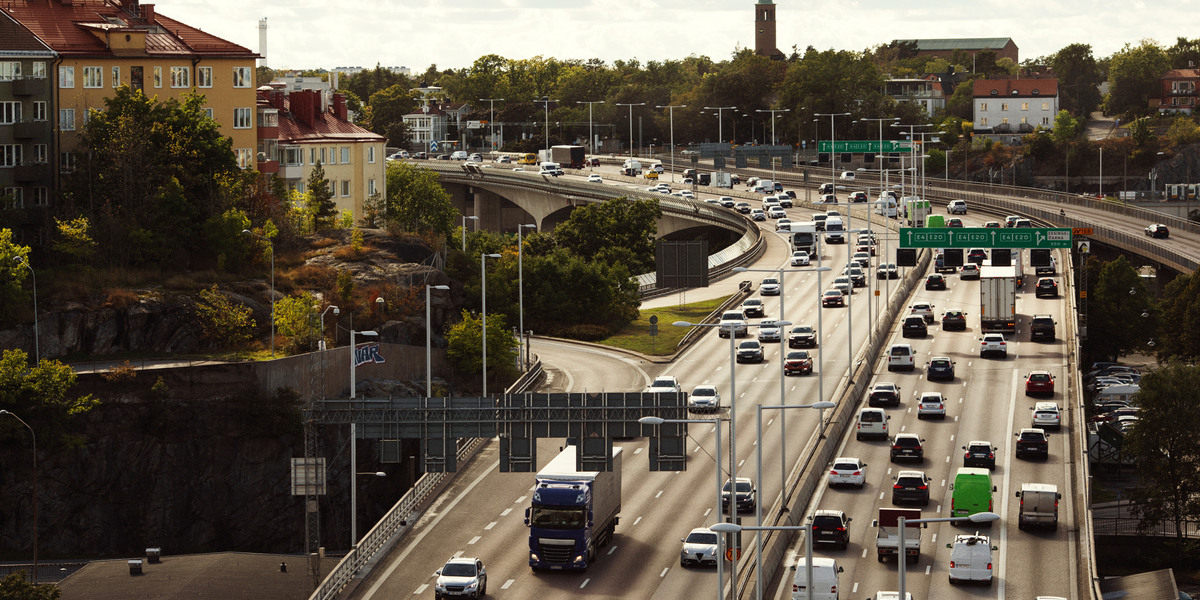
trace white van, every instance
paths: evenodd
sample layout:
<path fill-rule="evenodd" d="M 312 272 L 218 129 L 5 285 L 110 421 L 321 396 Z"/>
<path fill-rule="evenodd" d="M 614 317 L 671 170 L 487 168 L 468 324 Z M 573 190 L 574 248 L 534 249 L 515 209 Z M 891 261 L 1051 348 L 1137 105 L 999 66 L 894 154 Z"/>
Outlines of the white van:
<path fill-rule="evenodd" d="M 826 243 L 845 243 L 845 229 L 843 221 L 840 217 L 828 217 L 825 223 L 825 239 Z"/>
<path fill-rule="evenodd" d="M 862 440 L 866 438 L 887 438 L 889 433 L 888 422 L 890 418 L 883 409 L 867 407 L 860 410 L 856 419 L 856 440 Z"/>
<path fill-rule="evenodd" d="M 539 174 L 544 175 L 548 175 L 557 177 L 564 174 L 562 169 L 557 163 L 551 162 L 542 162 L 539 166 Z"/>
<path fill-rule="evenodd" d="M 451 160 L 462 160 L 464 161 L 468 159 L 468 153 L 462 150 L 458 150 L 451 153 Z"/>
<path fill-rule="evenodd" d="M 915 352 L 913 348 L 910 344 L 893 344 L 888 351 L 888 361 L 887 366 L 889 372 L 898 369 L 912 371 L 915 367 Z"/>
<path fill-rule="evenodd" d="M 839 574 L 845 570 L 838 565 L 834 559 L 823 557 L 814 557 L 812 563 L 813 583 L 812 600 L 839 600 Z M 806 557 L 801 557 L 794 568 L 795 572 L 792 596 L 793 600 L 808 600 L 808 595 L 807 585 L 808 581 L 808 566 Z"/>
<path fill-rule="evenodd" d="M 1024 483 L 1020 491 L 1015 493 L 1020 502 L 1018 528 L 1023 529 L 1030 527 L 1046 527 L 1056 531 L 1058 520 L 1058 502 L 1062 495 L 1057 492 L 1057 487 L 1051 484 L 1031 483 Z"/>
<path fill-rule="evenodd" d="M 965 581 L 991 583 L 993 575 L 993 561 L 992 552 L 999 548 L 991 546 L 989 537 L 977 534 L 956 536 L 953 544 L 946 544 L 952 550 L 949 571 L 949 582 L 953 584 Z"/>
<path fill-rule="evenodd" d="M 840 174 L 839 179 L 843 181 L 856 181 L 856 173 L 852 171 L 845 171 Z"/>

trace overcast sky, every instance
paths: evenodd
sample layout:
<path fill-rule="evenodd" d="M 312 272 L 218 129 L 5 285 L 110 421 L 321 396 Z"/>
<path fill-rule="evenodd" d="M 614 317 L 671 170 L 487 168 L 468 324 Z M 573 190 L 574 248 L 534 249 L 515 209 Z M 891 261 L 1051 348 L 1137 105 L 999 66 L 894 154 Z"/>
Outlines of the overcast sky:
<path fill-rule="evenodd" d="M 278 69 L 332 68 L 342 66 L 405 66 L 419 73 L 434 63 L 440 69 L 469 67 L 481 55 L 496 54 L 513 60 L 541 55 L 547 58 L 658 61 L 684 58 L 693 54 L 725 61 L 739 48 L 754 47 L 753 0 L 617 0 L 451 0 L 443 3 L 429 0 L 258 0 L 160 0 L 156 11 L 258 52 L 258 21 L 268 18 L 267 66 Z M 777 0 L 777 46 L 787 54 L 793 47 L 858 51 L 901 38 L 1012 37 L 1023 60 L 1048 55 L 1073 42 L 1090 43 L 1096 58 L 1107 57 L 1128 43 L 1135 45 L 1148 38 L 1170 47 L 1178 36 L 1195 37 L 1200 31 L 1200 0 L 1177 0 L 1173 2 L 1066 0 L 929 0 L 905 4 L 889 0 L 809 1 Z"/>

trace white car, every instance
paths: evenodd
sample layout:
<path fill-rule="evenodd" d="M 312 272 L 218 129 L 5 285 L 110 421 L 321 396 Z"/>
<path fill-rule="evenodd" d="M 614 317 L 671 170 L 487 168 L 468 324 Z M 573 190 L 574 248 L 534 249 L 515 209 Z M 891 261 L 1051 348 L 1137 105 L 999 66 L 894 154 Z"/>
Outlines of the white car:
<path fill-rule="evenodd" d="M 764 278 L 760 284 L 760 294 L 764 296 L 776 296 L 780 294 L 780 283 L 778 279 L 774 277 L 767 277 L 769 278 Z"/>
<path fill-rule="evenodd" d="M 915 368 L 915 352 L 910 344 L 893 344 L 888 351 L 888 362 L 887 366 L 889 371 L 900 369 L 911 371 Z"/>
<path fill-rule="evenodd" d="M 1001 358 L 1007 358 L 1007 345 L 1004 336 L 998 333 L 985 334 L 981 339 L 980 354 L 981 358 L 986 357 L 990 354 L 999 354 Z"/>
<path fill-rule="evenodd" d="M 678 393 L 682 390 L 675 376 L 658 376 L 644 391 L 644 393 Z"/>
<path fill-rule="evenodd" d="M 780 218 L 775 222 L 775 227 L 776 231 L 790 231 L 791 227 L 791 223 L 790 219 L 784 218 Z"/>
<path fill-rule="evenodd" d="M 716 566 L 718 559 L 718 550 L 719 534 L 707 528 L 695 528 L 684 538 L 680 540 L 683 544 L 680 556 L 680 567 L 686 567 L 690 565 L 707 566 Z"/>
<path fill-rule="evenodd" d="M 795 251 L 792 255 L 790 264 L 793 266 L 808 266 L 810 263 L 810 259 L 809 254 L 805 251 Z"/>
<path fill-rule="evenodd" d="M 935 392 L 926 392 L 921 395 L 918 403 L 917 418 L 920 419 L 927 417 L 935 417 L 943 419 L 946 417 L 946 410 L 944 398 L 941 393 Z"/>
<path fill-rule="evenodd" d="M 773 320 L 761 320 L 758 325 L 758 338 L 759 342 L 781 342 L 781 327 Z"/>
<path fill-rule="evenodd" d="M 963 200 L 952 200 L 947 206 L 947 210 L 948 214 L 958 214 L 967 215 L 967 203 Z"/>
<path fill-rule="evenodd" d="M 838 202 L 836 196 L 832 194 L 824 194 L 812 203 L 816 204 L 837 204 Z"/>
<path fill-rule="evenodd" d="M 602 177 L 598 174 L 592 174 L 587 177 L 587 181 L 590 183 L 603 183 Z"/>
<path fill-rule="evenodd" d="M 1061 428 L 1061 412 L 1057 403 L 1050 401 L 1044 401 L 1042 402 L 1036 402 L 1033 408 L 1032 423 L 1032 427 L 1046 429 L 1057 429 Z"/>
<path fill-rule="evenodd" d="M 495 158 L 492 162 L 499 164 L 511 164 L 511 158 L 508 156 L 503 156 L 503 155 Z"/>
<path fill-rule="evenodd" d="M 664 174 L 664 168 L 662 164 L 655 164 L 650 167 L 650 170 L 659 174 Z"/>
<path fill-rule="evenodd" d="M 927 325 L 932 324 L 935 320 L 934 305 L 924 302 L 918 302 L 910 306 L 910 315 L 922 316 Z"/>
<path fill-rule="evenodd" d="M 851 171 L 845 171 L 840 174 L 839 179 L 842 181 L 856 181 L 856 173 Z"/>
<path fill-rule="evenodd" d="M 860 459 L 855 457 L 838 457 L 834 459 L 833 464 L 828 476 L 828 486 L 847 485 L 852 485 L 862 489 L 865 484 L 865 467 L 868 465 Z"/>
<path fill-rule="evenodd" d="M 744 312 L 740 310 L 730 310 L 723 313 L 719 322 L 718 333 L 719 337 L 728 337 L 732 335 L 735 337 L 740 337 L 746 335 L 747 329 Z"/>
<path fill-rule="evenodd" d="M 771 207 L 767 212 L 768 217 L 772 219 L 780 219 L 786 217 L 786 213 L 783 208 L 776 205 Z"/>
<path fill-rule="evenodd" d="M 692 191 L 688 190 L 684 190 L 679 193 L 685 198 L 690 199 L 695 199 L 695 195 Z"/>
<path fill-rule="evenodd" d="M 954 540 L 950 559 L 949 582 L 953 584 L 964 581 L 991 583 L 993 576 L 993 558 L 992 551 L 998 549 L 991 546 L 989 537 L 980 535 L 957 535 Z"/>
<path fill-rule="evenodd" d="M 476 558 L 451 558 L 443 567 L 434 573 L 438 576 L 435 582 L 435 595 L 439 597 L 458 596 L 476 598 L 482 598 L 486 596 L 487 582 L 487 575 L 482 561 Z"/>
<path fill-rule="evenodd" d="M 694 388 L 689 396 L 688 403 L 688 410 L 691 412 L 715 412 L 719 410 L 721 402 L 720 395 L 715 386 L 709 385 L 699 385 Z"/>

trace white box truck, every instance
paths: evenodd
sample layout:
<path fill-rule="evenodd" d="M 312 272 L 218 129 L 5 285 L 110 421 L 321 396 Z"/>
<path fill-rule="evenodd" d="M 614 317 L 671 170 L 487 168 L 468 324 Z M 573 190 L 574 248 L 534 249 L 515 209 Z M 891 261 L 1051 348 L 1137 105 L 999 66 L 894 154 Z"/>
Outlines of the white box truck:
<path fill-rule="evenodd" d="M 1014 333 L 1016 329 L 1017 314 L 1015 309 L 1017 281 L 1017 266 L 994 266 L 986 265 L 981 268 L 980 283 L 980 322 L 982 331 Z"/>

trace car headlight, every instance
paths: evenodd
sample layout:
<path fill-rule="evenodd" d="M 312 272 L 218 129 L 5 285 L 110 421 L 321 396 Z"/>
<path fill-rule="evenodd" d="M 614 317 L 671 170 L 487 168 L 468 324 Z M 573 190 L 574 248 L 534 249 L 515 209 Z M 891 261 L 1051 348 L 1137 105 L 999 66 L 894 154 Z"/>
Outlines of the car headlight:
<path fill-rule="evenodd" d="M 480 581 L 476 580 L 471 582 L 465 586 L 465 590 L 473 590 L 479 587 L 479 582 Z"/>
<path fill-rule="evenodd" d="M 445 592 L 446 590 L 446 585 L 443 583 L 439 581 L 439 582 L 435 583 L 435 589 L 440 592 Z"/>

